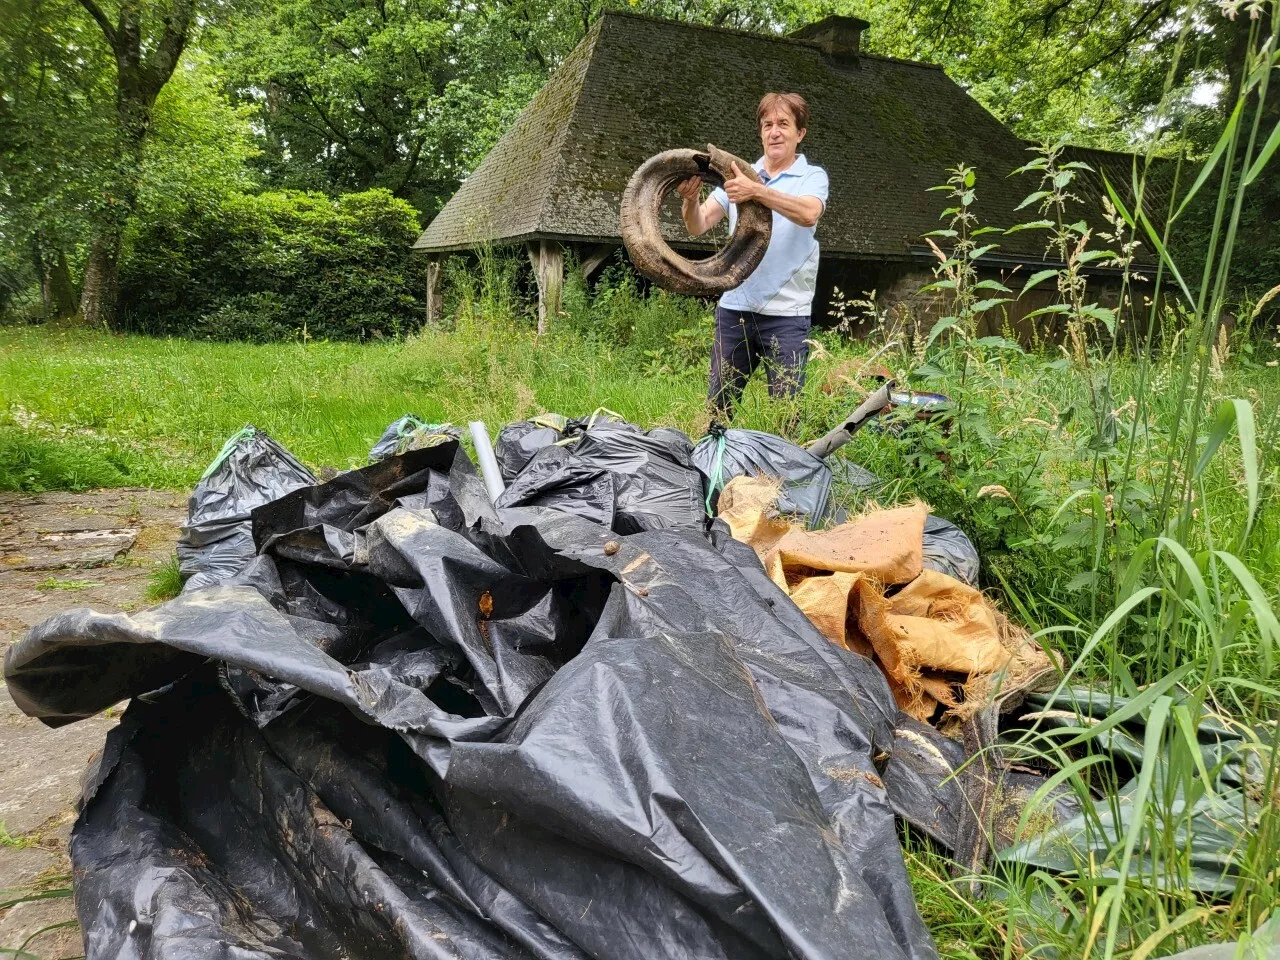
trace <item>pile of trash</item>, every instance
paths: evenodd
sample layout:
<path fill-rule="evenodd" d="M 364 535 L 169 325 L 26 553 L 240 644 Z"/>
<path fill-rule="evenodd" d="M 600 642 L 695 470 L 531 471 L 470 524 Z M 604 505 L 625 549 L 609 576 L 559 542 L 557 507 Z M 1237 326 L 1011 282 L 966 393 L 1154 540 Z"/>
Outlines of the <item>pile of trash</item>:
<path fill-rule="evenodd" d="M 778 437 L 728 429 L 694 444 L 676 429 L 642 429 L 604 410 L 583 419 L 546 416 L 504 427 L 493 448 L 473 429 L 482 476 L 461 447 L 458 429 L 408 416 L 390 425 L 365 466 L 321 482 L 264 433 L 248 428 L 231 439 L 194 490 L 180 549 L 186 585 L 180 597 L 138 614 L 65 611 L 40 624 L 6 654 L 5 676 L 18 707 L 56 727 L 131 700 L 89 777 L 70 847 L 87 956 L 526 958 L 932 958 L 937 952 L 917 910 L 899 846 L 896 816 L 949 847 L 960 863 L 978 871 L 1003 849 L 1045 864 L 1062 849 L 992 825 L 996 810 L 1045 786 L 1043 775 L 998 761 L 996 719 L 1059 666 L 977 591 L 978 555 L 962 531 L 917 505 L 838 517 L 828 462 Z M 1082 813 L 1081 800 L 1056 792 L 1064 826 Z M 1035 705 L 1060 706 L 1061 689 Z"/>

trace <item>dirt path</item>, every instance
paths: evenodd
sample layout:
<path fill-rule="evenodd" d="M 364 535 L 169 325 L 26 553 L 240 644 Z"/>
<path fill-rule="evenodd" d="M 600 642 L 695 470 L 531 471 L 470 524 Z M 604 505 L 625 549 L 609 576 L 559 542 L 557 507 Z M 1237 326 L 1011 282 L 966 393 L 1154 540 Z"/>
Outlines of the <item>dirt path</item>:
<path fill-rule="evenodd" d="M 130 611 L 144 607 L 149 574 L 170 557 L 187 508 L 182 494 L 121 489 L 82 494 L 54 493 L 35 495 L 0 493 L 0 655 L 33 625 L 60 611 L 86 605 L 102 611 Z M 66 854 L 82 772 L 115 722 L 115 711 L 53 731 L 19 712 L 6 687 L 0 689 L 0 891 L 66 890 L 71 869 Z M 82 956 L 84 951 L 69 896 L 20 903 L 0 913 L 0 948 L 19 949 L 30 936 L 51 925 L 58 925 L 29 941 L 26 955 L 51 960 Z"/>

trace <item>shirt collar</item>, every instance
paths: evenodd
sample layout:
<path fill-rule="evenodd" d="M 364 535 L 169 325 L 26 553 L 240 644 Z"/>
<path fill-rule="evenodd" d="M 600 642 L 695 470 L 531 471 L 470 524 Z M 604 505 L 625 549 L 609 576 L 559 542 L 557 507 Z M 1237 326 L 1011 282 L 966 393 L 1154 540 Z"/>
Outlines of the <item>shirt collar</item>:
<path fill-rule="evenodd" d="M 804 174 L 808 168 L 807 160 L 804 154 L 798 153 L 792 165 L 780 173 L 770 178 L 772 180 L 791 175 L 799 176 Z M 756 162 L 753 167 L 759 175 L 764 176 L 765 166 L 765 157 L 761 156 Z"/>

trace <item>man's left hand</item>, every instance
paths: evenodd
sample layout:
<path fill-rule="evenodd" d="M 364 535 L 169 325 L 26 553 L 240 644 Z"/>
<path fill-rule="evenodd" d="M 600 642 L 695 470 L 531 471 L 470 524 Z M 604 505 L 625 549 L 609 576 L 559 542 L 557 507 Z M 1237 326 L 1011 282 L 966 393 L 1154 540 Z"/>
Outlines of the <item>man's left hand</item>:
<path fill-rule="evenodd" d="M 751 179 L 739 170 L 735 162 L 731 162 L 731 169 L 734 176 L 724 182 L 724 190 L 730 202 L 737 204 L 757 199 L 763 185 Z"/>

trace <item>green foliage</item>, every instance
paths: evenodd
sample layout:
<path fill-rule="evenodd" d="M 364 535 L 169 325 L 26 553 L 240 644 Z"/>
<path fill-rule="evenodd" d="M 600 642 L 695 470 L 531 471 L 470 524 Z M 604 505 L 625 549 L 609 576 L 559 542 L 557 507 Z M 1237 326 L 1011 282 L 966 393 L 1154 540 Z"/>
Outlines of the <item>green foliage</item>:
<path fill-rule="evenodd" d="M 710 304 L 695 298 L 673 295 L 656 288 L 643 292 L 633 272 L 622 262 L 603 268 L 592 289 L 582 282 L 580 272 L 570 267 L 567 273 L 561 326 L 590 342 L 603 341 L 630 349 L 647 358 L 647 365 L 655 373 L 666 367 L 668 371 L 686 372 L 701 365 L 708 358 L 713 310 Z"/>
<path fill-rule="evenodd" d="M 288 191 L 230 195 L 208 207 L 190 206 L 173 217 L 146 222 L 130 237 L 121 275 L 121 318 L 129 328 L 154 334 L 172 334 L 224 340 L 351 339 L 403 335 L 421 322 L 422 308 L 417 297 L 424 281 L 410 248 L 420 229 L 413 209 L 384 190 L 373 190 L 332 199 L 319 194 Z"/>
<path fill-rule="evenodd" d="M 229 82 L 239 100 L 257 106 L 263 127 L 261 170 L 271 186 L 335 192 L 383 187 L 433 216 L 605 9 L 616 8 L 726 26 L 775 30 L 790 0 L 709 0 L 696 4 L 671 0 L 484 0 L 465 4 L 428 0 L 389 4 L 376 0 L 288 0 L 252 7 L 227 30 L 216 32 L 210 42 L 221 48 Z"/>
<path fill-rule="evenodd" d="M 182 591 L 183 581 L 180 573 L 178 557 L 176 553 L 159 565 L 148 575 L 148 583 L 144 598 L 150 603 L 159 603 L 176 597 Z"/>

